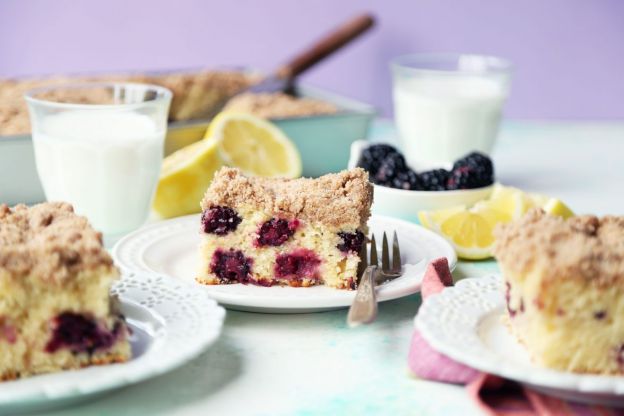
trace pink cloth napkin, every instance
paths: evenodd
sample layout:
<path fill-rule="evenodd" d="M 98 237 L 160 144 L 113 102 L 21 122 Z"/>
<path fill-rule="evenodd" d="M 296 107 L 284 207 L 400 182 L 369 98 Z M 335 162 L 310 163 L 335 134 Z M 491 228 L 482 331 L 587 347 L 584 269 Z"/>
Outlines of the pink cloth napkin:
<path fill-rule="evenodd" d="M 413 373 L 418 377 L 434 381 L 465 385 L 470 396 L 487 415 L 519 416 L 530 415 L 602 415 L 606 416 L 615 415 L 624 415 L 624 409 L 612 409 L 599 406 L 592 406 L 574 403 L 551 397 L 538 393 L 519 384 L 493 375 L 482 373 L 455 361 L 433 350 L 416 329 L 412 338 L 408 359 L 408 364 Z M 438 293 L 448 286 L 452 286 L 453 282 L 446 258 L 439 258 L 429 264 L 423 280 L 421 293 L 424 303 L 430 295 Z"/>

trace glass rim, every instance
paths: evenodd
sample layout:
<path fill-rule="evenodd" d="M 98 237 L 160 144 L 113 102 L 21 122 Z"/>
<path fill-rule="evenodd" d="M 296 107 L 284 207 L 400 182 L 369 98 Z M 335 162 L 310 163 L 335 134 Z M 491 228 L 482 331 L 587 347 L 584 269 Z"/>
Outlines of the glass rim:
<path fill-rule="evenodd" d="M 23 96 L 27 103 L 66 109 L 90 109 L 94 110 L 103 109 L 132 109 L 149 105 L 159 104 L 172 99 L 173 95 L 172 91 L 165 87 L 152 84 L 125 82 L 83 82 L 79 83 L 70 83 L 39 87 L 31 89 L 26 91 Z M 82 88 L 86 89 L 99 88 L 103 87 L 108 88 L 119 88 L 138 87 L 143 88 L 147 91 L 151 90 L 156 92 L 156 97 L 151 100 L 131 103 L 111 104 L 71 103 L 54 101 L 35 97 L 36 94 L 57 90 L 77 90 Z"/>
<path fill-rule="evenodd" d="M 424 53 L 415 53 L 400 55 L 394 58 L 390 62 L 390 66 L 393 71 L 397 70 L 416 73 L 426 73 L 452 75 L 456 74 L 471 75 L 504 74 L 508 74 L 512 72 L 514 68 L 513 64 L 509 60 L 495 56 L 475 53 L 434 52 L 428 52 Z M 425 65 L 430 64 L 456 62 L 462 57 L 480 58 L 486 65 L 479 70 L 431 68 Z"/>

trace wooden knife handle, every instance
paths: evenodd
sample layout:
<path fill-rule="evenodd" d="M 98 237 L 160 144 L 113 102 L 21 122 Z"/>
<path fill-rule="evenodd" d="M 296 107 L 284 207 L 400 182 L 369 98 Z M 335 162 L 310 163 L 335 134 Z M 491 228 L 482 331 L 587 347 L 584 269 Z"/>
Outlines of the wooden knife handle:
<path fill-rule="evenodd" d="M 303 52 L 296 56 L 276 71 L 276 77 L 284 79 L 292 79 L 305 71 L 312 66 L 328 56 L 359 36 L 373 26 L 374 22 L 373 16 L 369 14 L 364 14 L 355 17 L 344 23 L 334 30 L 319 40 Z"/>

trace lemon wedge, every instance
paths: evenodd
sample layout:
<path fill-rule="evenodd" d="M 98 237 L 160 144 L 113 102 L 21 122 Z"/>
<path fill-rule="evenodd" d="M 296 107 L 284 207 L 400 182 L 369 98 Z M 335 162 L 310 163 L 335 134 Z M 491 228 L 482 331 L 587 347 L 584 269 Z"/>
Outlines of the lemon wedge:
<path fill-rule="evenodd" d="M 425 227 L 433 230 L 438 232 L 440 231 L 439 226 L 441 224 L 448 218 L 458 213 L 466 211 L 466 206 L 462 205 L 433 211 L 420 211 L 418 214 L 418 218 L 421 224 Z"/>
<path fill-rule="evenodd" d="M 511 219 L 517 219 L 523 216 L 534 204 L 527 194 L 519 189 L 511 187 L 507 187 L 497 184 L 494 188 L 488 200 L 478 202 L 475 206 L 484 206 L 504 213 L 511 217 Z"/>
<path fill-rule="evenodd" d="M 168 218 L 200 212 L 200 202 L 215 173 L 223 164 L 219 158 L 217 141 L 211 139 L 204 139 L 183 148 L 173 153 L 164 159 L 161 170 L 160 179 L 154 196 L 153 209 L 161 217 Z"/>
<path fill-rule="evenodd" d="M 548 202 L 548 201 L 552 198 L 546 195 L 535 193 L 528 193 L 527 195 L 529 208 L 536 207 L 544 208 Z"/>
<path fill-rule="evenodd" d="M 494 228 L 497 224 L 510 221 L 510 216 L 502 212 L 483 206 L 467 210 L 459 211 L 443 219 L 441 223 L 437 223 L 436 226 L 441 234 L 452 244 L 459 258 L 477 260 L 491 257 L 492 247 L 495 241 L 493 234 Z"/>
<path fill-rule="evenodd" d="M 573 211 L 564 203 L 560 200 L 555 198 L 550 198 L 543 207 L 544 211 L 551 215 L 555 215 L 563 217 L 565 219 L 569 218 L 575 215 Z"/>
<path fill-rule="evenodd" d="M 246 113 L 224 112 L 216 116 L 206 133 L 206 137 L 213 139 L 217 143 L 219 156 L 225 164 L 241 169 L 246 174 L 255 176 L 295 178 L 301 175 L 302 167 L 300 155 L 294 144 L 274 125 L 268 121 Z"/>
<path fill-rule="evenodd" d="M 494 243 L 493 231 L 496 225 L 509 222 L 517 219 L 524 215 L 532 207 L 542 207 L 548 214 L 557 215 L 567 218 L 574 215 L 571 209 L 560 200 L 539 194 L 527 193 L 515 188 L 496 185 L 489 199 L 479 201 L 471 208 L 459 206 L 433 211 L 420 211 L 418 215 L 419 221 L 423 226 L 439 233 L 452 244 L 459 258 L 477 260 L 491 257 L 492 247 Z"/>

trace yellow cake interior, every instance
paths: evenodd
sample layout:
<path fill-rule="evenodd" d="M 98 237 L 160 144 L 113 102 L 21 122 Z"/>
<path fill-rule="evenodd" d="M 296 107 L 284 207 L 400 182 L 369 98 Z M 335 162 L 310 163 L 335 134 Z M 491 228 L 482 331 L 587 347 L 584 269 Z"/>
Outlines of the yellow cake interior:
<path fill-rule="evenodd" d="M 99 351 L 74 353 L 68 348 L 60 348 L 52 353 L 46 351 L 46 346 L 50 342 L 54 330 L 51 321 L 54 317 L 66 312 L 84 314 L 97 321 L 111 332 L 116 323 L 124 321 L 112 311 L 108 295 L 111 282 L 118 277 L 116 270 L 109 268 L 103 268 L 82 273 L 68 286 L 60 287 L 52 285 L 42 286 L 37 276 L 25 276 L 18 282 L 0 272 L 0 293 L 4 294 L 0 303 L 0 312 L 3 327 L 14 327 L 17 335 L 15 342 L 0 342 L 0 375 L 4 378 L 13 378 L 17 373 L 20 377 L 54 371 L 79 368 L 92 364 L 101 364 L 126 361 L 130 355 L 130 346 L 128 342 L 117 342 L 110 348 Z M 127 335 L 124 328 L 119 334 L 120 339 L 124 339 Z"/>
<path fill-rule="evenodd" d="M 211 261 L 216 250 L 223 249 L 227 250 L 232 249 L 240 250 L 253 260 L 251 268 L 251 283 L 262 285 L 269 285 L 273 284 L 297 286 L 309 286 L 320 284 L 343 289 L 348 289 L 354 286 L 357 269 L 360 259 L 358 253 L 354 252 L 345 253 L 336 248 L 342 241 L 337 232 L 343 230 L 332 229 L 322 224 L 306 223 L 301 222 L 294 234 L 288 241 L 278 247 L 258 247 L 256 243 L 259 225 L 271 219 L 271 215 L 257 211 L 249 207 L 239 207 L 238 211 L 243 218 L 236 232 L 223 236 L 216 236 L 209 234 L 203 234 L 200 249 L 200 275 L 197 280 L 205 284 L 219 284 L 219 279 L 211 270 Z M 275 260 L 279 255 L 293 253 L 302 248 L 310 250 L 317 254 L 321 262 L 318 268 L 318 278 L 289 279 L 276 277 L 274 272 L 275 266 Z"/>

